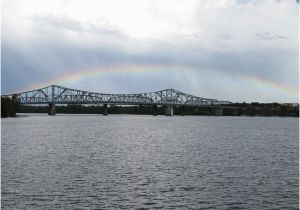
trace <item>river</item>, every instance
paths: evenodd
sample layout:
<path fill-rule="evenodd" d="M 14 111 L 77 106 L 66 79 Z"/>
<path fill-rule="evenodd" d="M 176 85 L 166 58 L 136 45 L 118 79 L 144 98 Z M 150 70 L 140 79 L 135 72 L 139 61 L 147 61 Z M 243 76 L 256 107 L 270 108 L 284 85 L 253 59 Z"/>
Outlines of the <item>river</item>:
<path fill-rule="evenodd" d="M 111 115 L 107 116 L 97 115 L 60 115 L 52 116 L 33 114 L 28 117 L 1 119 L 1 179 L 2 209 L 200 209 L 298 209 L 299 165 L 299 128 L 298 118 L 260 117 L 231 117 L 181 116 Z"/>

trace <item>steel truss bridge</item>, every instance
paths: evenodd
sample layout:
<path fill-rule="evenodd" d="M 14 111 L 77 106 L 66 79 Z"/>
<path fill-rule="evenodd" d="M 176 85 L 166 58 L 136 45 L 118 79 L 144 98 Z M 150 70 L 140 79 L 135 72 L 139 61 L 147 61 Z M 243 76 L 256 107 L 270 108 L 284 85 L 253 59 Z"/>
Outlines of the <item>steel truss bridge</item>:
<path fill-rule="evenodd" d="M 132 105 L 166 105 L 172 109 L 171 112 L 173 112 L 172 106 L 206 106 L 204 107 L 219 106 L 231 103 L 227 101 L 221 101 L 214 99 L 199 97 L 188 94 L 172 89 L 167 89 L 154 92 L 143 93 L 135 94 L 113 94 L 99 93 L 80 90 L 68 88 L 61 86 L 55 85 L 51 85 L 51 86 L 15 94 L 7 95 L 6 96 L 13 96 L 17 99 L 20 104 L 48 104 L 50 108 L 49 115 L 52 108 L 55 115 L 54 104 L 104 104 L 107 113 L 107 104 Z"/>

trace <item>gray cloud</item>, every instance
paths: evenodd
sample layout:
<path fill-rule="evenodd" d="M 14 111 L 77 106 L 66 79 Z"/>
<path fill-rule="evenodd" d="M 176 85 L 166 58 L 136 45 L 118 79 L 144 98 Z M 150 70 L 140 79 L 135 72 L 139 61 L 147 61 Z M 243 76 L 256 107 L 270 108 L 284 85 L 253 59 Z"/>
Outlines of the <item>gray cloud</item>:
<path fill-rule="evenodd" d="M 216 33 L 212 34 L 211 32 L 211 34 L 203 32 L 201 33 L 184 34 L 182 35 L 189 38 L 201 39 L 199 40 L 212 39 L 229 40 L 233 40 L 234 38 L 233 34 L 225 33 Z"/>
<path fill-rule="evenodd" d="M 23 27 L 19 34 L 13 24 L 6 22 L 3 26 L 1 65 L 2 73 L 2 93 L 8 93 L 17 89 L 23 89 L 32 85 L 58 78 L 62 75 L 81 70 L 109 66 L 126 66 L 130 65 L 145 66 L 159 65 L 164 67 L 165 71 L 144 73 L 139 71 L 134 74 L 127 72 L 95 78 L 87 78 L 74 84 L 74 88 L 92 90 L 102 92 L 141 92 L 167 88 L 174 88 L 197 95 L 235 101 L 260 100 L 265 101 L 267 96 L 272 98 L 269 100 L 295 99 L 277 92 L 262 91 L 258 87 L 241 80 L 240 77 L 255 77 L 277 83 L 293 86 L 298 86 L 298 49 L 293 45 L 296 43 L 292 29 L 288 31 L 274 26 L 265 29 L 249 28 L 257 23 L 251 12 L 243 19 L 238 19 L 249 7 L 251 11 L 254 4 L 262 4 L 261 1 L 245 1 L 240 0 L 238 6 L 234 5 L 235 9 L 223 7 L 214 7 L 207 3 L 209 13 L 205 14 L 198 12 L 202 18 L 201 24 L 197 21 L 191 23 L 192 29 L 183 27 L 182 31 L 168 36 L 137 37 L 129 35 L 121 25 L 117 26 L 104 21 L 80 21 L 65 15 L 49 14 L 30 16 L 26 21 L 30 22 L 32 28 Z M 184 71 L 191 68 L 193 71 Z"/>
<path fill-rule="evenodd" d="M 46 30 L 46 32 L 49 32 L 49 30 L 54 30 L 55 32 L 62 33 L 66 31 L 70 31 L 83 34 L 86 33 L 108 36 L 113 36 L 119 38 L 123 37 L 125 36 L 123 32 L 121 30 L 114 26 L 109 25 L 102 23 L 97 24 L 88 22 L 84 24 L 80 22 L 75 19 L 65 16 L 57 16 L 49 14 L 47 15 L 40 15 L 32 17 L 31 20 L 34 26 L 38 31 L 42 30 Z"/>
<path fill-rule="evenodd" d="M 273 40 L 284 39 L 288 39 L 288 37 L 286 36 L 281 35 L 268 32 L 259 32 L 261 33 L 256 33 L 255 35 L 258 39 L 267 40 Z"/>
<path fill-rule="evenodd" d="M 49 28 L 59 30 L 68 30 L 77 32 L 81 32 L 83 31 L 83 27 L 81 23 L 71 18 L 64 16 L 60 16 L 60 17 L 49 14 L 47 15 L 41 15 L 35 16 L 31 18 L 32 22 L 38 27 L 46 28 L 49 29 Z"/>
<path fill-rule="evenodd" d="M 212 70 L 221 74 L 234 77 L 242 75 L 251 75 L 273 81 L 284 82 L 282 81 L 297 83 L 297 81 L 294 69 L 297 69 L 297 58 L 292 57 L 297 53 L 287 49 L 262 49 L 243 51 L 219 51 L 212 48 L 204 47 L 198 47 L 191 50 L 190 45 L 180 44 L 177 45 L 157 42 L 150 44 L 151 47 L 134 50 L 129 50 L 123 46 L 116 46 L 98 45 L 91 48 L 84 46 L 58 38 L 42 42 L 37 40 L 30 42 L 23 48 L 17 45 L 8 44 L 5 40 L 2 46 L 3 57 L 2 58 L 2 76 L 7 79 L 2 81 L 2 91 L 5 92 L 10 90 L 28 86 L 42 81 L 46 81 L 52 78 L 56 78 L 63 73 L 70 73 L 77 70 L 96 68 L 100 66 L 127 65 L 160 65 L 169 66 L 170 69 L 178 67 L 191 68 L 200 72 Z M 138 85 L 136 78 L 128 78 L 120 76 L 111 81 L 111 85 L 122 85 L 127 84 L 127 91 L 135 90 L 136 85 L 145 89 L 150 88 L 149 82 L 147 86 L 144 79 Z M 152 84 L 157 84 L 154 86 L 163 88 L 174 87 L 176 82 L 179 87 L 183 87 L 184 81 L 178 85 L 178 80 L 173 80 L 172 71 L 170 76 L 166 76 L 160 77 L 159 75 L 151 77 Z M 133 41 L 128 39 L 122 41 L 131 43 Z M 24 73 L 31 77 L 23 77 Z M 288 65 L 291 69 L 285 69 Z"/>

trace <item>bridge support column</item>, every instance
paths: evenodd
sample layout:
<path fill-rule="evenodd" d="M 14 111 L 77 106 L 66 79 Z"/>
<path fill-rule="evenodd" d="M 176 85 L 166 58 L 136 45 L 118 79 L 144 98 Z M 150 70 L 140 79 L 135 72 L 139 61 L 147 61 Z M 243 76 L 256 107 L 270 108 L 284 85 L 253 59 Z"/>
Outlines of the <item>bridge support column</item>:
<path fill-rule="evenodd" d="M 157 105 L 153 105 L 153 116 L 157 116 L 158 115 L 157 111 L 158 113 L 158 109 Z"/>
<path fill-rule="evenodd" d="M 223 116 L 223 108 L 215 108 L 214 111 L 214 115 L 217 116 Z"/>
<path fill-rule="evenodd" d="M 103 107 L 103 115 L 106 116 L 108 115 L 108 104 L 104 104 Z"/>
<path fill-rule="evenodd" d="M 173 116 L 173 106 L 171 105 L 167 105 L 165 113 L 166 116 Z"/>
<path fill-rule="evenodd" d="M 55 115 L 56 114 L 55 111 L 55 104 L 53 103 L 49 103 L 48 111 L 48 115 Z"/>

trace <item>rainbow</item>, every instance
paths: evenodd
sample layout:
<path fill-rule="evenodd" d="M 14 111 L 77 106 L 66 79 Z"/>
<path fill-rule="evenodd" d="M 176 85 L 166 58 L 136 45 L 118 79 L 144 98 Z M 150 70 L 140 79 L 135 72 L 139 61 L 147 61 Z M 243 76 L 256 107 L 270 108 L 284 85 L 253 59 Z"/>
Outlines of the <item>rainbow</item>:
<path fill-rule="evenodd" d="M 294 86 L 282 84 L 279 84 L 272 81 L 256 77 L 252 76 L 240 76 L 240 78 L 251 82 L 257 86 L 260 87 L 282 92 L 293 97 L 299 97 L 299 88 Z"/>
<path fill-rule="evenodd" d="M 48 86 L 54 84 L 61 85 L 65 85 L 69 83 L 79 81 L 85 78 L 109 75 L 113 75 L 121 73 L 145 73 L 162 72 L 178 70 L 183 70 L 188 73 L 193 73 L 201 71 L 201 70 L 189 66 L 171 65 L 146 65 L 122 65 L 106 66 L 95 68 L 81 70 L 75 71 L 61 75 L 59 77 L 48 80 L 41 83 L 37 83 L 30 87 L 30 89 L 35 89 Z M 280 92 L 290 96 L 299 98 L 299 91 L 298 87 L 281 84 L 268 80 L 248 75 L 238 75 L 233 77 L 243 81 L 247 81 L 249 82 L 257 87 L 267 89 L 274 91 Z M 206 70 L 217 74 L 215 75 L 230 78 L 224 72 L 212 70 Z M 22 90 L 18 92 L 23 92 Z"/>
<path fill-rule="evenodd" d="M 47 86 L 54 84 L 65 84 L 78 81 L 84 79 L 84 78 L 100 76 L 110 75 L 127 72 L 128 73 L 136 73 L 141 72 L 145 73 L 155 71 L 159 71 L 164 66 L 160 65 L 145 65 L 141 66 L 133 65 L 115 65 L 113 66 L 106 66 L 95 68 L 81 70 L 75 71 L 61 75 L 57 78 L 52 79 L 45 81 L 41 83 L 37 83 L 30 87 L 30 88 L 34 88 L 34 89 Z"/>

